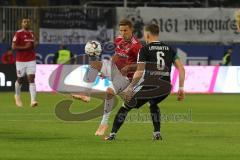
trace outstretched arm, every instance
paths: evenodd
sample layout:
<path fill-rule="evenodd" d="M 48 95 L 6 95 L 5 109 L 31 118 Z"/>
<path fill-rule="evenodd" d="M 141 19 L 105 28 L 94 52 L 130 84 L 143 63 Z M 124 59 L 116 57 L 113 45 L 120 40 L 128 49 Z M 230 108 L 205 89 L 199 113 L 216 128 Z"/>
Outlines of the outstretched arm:
<path fill-rule="evenodd" d="M 145 63 L 141 63 L 143 62 L 137 64 L 137 69 L 135 73 L 134 74 L 132 82 L 130 83 L 126 90 L 126 92 L 124 98 L 127 102 L 128 101 L 132 98 L 133 94 L 133 89 L 139 81 L 143 75 L 145 67 Z"/>
<path fill-rule="evenodd" d="M 137 67 L 137 64 L 128 64 L 130 65 L 126 65 L 126 66 L 122 68 L 120 72 L 121 72 L 123 76 L 127 76 L 129 74 L 127 73 L 132 73 L 136 71 Z"/>
<path fill-rule="evenodd" d="M 184 91 L 184 86 L 185 74 L 185 70 L 183 65 L 179 59 L 176 59 L 174 64 L 177 69 L 178 69 L 179 73 L 179 85 L 178 96 L 178 100 L 181 101 L 185 98 Z"/>

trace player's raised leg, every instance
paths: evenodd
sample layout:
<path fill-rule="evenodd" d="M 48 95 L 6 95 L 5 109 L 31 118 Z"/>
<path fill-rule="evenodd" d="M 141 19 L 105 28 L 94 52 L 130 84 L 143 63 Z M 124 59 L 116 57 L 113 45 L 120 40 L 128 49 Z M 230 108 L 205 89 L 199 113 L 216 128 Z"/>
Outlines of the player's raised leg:
<path fill-rule="evenodd" d="M 89 89 L 84 92 L 86 93 L 78 94 L 72 94 L 72 97 L 76 99 L 81 100 L 85 102 L 89 102 L 90 100 L 90 91 L 92 87 L 93 82 L 94 83 L 99 71 L 101 70 L 102 66 L 102 62 L 100 61 L 92 61 L 91 60 L 90 65 L 87 72 L 86 73 L 84 77 L 84 81 L 88 83 L 87 89 L 88 87 Z"/>

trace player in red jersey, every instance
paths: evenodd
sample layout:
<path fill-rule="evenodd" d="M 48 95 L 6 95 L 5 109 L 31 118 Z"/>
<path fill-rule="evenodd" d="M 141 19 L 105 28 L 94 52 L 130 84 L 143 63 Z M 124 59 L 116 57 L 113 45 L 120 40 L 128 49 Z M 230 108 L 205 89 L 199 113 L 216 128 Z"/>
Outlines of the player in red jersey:
<path fill-rule="evenodd" d="M 106 91 L 107 95 L 105 101 L 104 108 L 104 112 L 101 123 L 98 129 L 94 135 L 100 136 L 104 134 L 108 127 L 108 120 L 112 109 L 114 105 L 114 95 L 121 93 L 129 84 L 136 69 L 137 64 L 136 64 L 138 53 L 142 45 L 138 40 L 133 34 L 133 24 L 128 20 L 122 19 L 119 24 L 120 35 L 115 39 L 115 46 L 116 44 L 115 53 L 111 60 L 94 61 L 90 62 L 90 67 L 84 79 L 89 83 L 94 82 L 98 73 L 99 72 L 112 81 L 112 86 L 108 87 Z M 79 96 L 75 96 L 75 98 L 81 99 L 85 101 L 89 101 L 88 97 L 80 95 Z"/>
<path fill-rule="evenodd" d="M 16 104 L 18 107 L 22 107 L 22 103 L 20 95 L 22 85 L 24 76 L 27 75 L 27 77 L 29 84 L 29 89 L 31 97 L 31 101 L 30 105 L 33 107 L 37 106 L 36 95 L 35 77 L 36 67 L 36 54 L 34 50 L 34 49 L 36 45 L 37 44 L 35 39 L 34 34 L 30 29 L 30 19 L 28 18 L 23 18 L 21 22 L 21 26 L 22 28 L 16 32 L 13 38 L 12 45 L 12 49 L 16 50 L 16 63 L 17 79 L 15 83 L 15 98 Z"/>

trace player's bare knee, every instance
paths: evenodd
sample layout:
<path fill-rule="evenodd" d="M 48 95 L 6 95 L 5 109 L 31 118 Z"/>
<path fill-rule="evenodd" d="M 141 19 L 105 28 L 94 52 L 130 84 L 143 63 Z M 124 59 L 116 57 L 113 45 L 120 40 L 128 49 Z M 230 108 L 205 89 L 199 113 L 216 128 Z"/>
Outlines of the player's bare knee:
<path fill-rule="evenodd" d="M 24 77 L 18 77 L 17 80 L 18 84 L 21 84 L 19 85 L 23 84 L 24 79 L 22 78 Z"/>
<path fill-rule="evenodd" d="M 33 77 L 32 79 L 28 79 L 28 82 L 31 83 L 35 83 L 35 79 Z"/>
<path fill-rule="evenodd" d="M 95 69 L 99 71 L 101 70 L 102 66 L 102 62 L 100 61 L 92 61 L 91 63 L 90 61 L 90 66 Z"/>
<path fill-rule="evenodd" d="M 107 92 L 106 99 L 108 100 L 113 98 L 115 96 L 111 94 L 109 94 Z"/>
<path fill-rule="evenodd" d="M 106 97 L 107 95 L 106 99 L 112 99 L 115 95 L 115 93 L 113 89 L 111 88 L 107 88 L 106 93 L 107 93 Z"/>
<path fill-rule="evenodd" d="M 35 75 L 28 75 L 28 82 L 31 83 L 35 83 Z"/>

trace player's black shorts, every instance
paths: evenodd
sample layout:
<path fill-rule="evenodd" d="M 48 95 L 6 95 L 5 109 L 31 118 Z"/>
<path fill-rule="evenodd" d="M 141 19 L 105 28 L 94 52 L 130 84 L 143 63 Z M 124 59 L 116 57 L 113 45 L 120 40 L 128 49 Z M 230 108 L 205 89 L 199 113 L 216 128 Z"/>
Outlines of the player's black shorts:
<path fill-rule="evenodd" d="M 125 102 L 124 105 L 125 107 L 130 109 L 133 108 L 139 108 L 149 101 L 150 105 L 156 105 L 162 101 L 169 95 L 171 91 L 171 86 L 172 88 L 170 81 L 166 80 L 160 79 L 157 77 L 151 77 L 144 79 L 140 80 L 140 82 L 134 89 L 134 95 L 130 102 Z"/>

